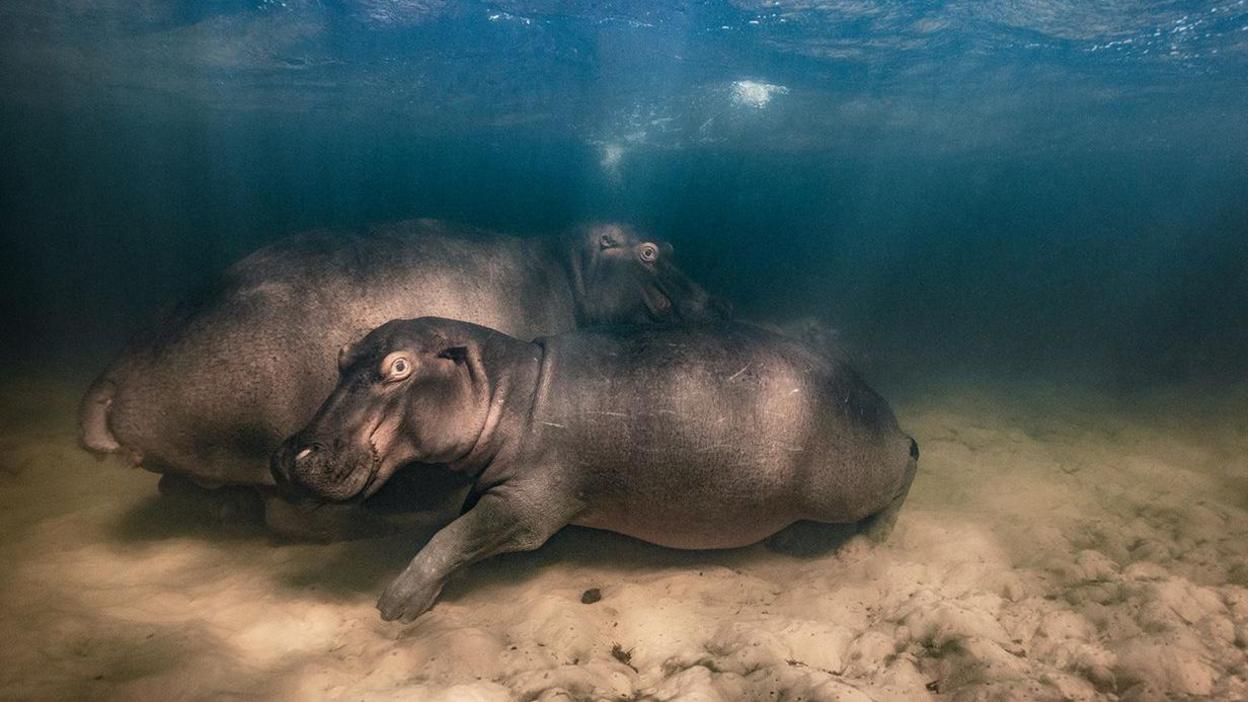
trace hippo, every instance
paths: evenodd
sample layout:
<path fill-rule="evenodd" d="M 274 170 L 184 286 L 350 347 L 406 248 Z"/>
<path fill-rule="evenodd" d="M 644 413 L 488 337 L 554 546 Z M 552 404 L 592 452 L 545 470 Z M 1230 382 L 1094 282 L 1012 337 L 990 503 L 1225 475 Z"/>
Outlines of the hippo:
<path fill-rule="evenodd" d="M 335 360 L 340 346 L 393 318 L 442 315 L 478 322 L 523 338 L 564 332 L 582 325 L 716 319 L 728 314 L 725 304 L 707 294 L 672 262 L 672 247 L 619 224 L 584 225 L 560 237 L 523 238 L 432 220 L 416 220 L 369 227 L 361 231 L 323 230 L 287 238 L 244 258 L 131 342 L 90 387 L 79 407 L 80 444 L 96 454 L 117 454 L 132 463 L 162 474 L 161 490 L 187 482 L 206 489 L 233 486 L 272 487 L 269 458 L 284 438 L 306 423 L 335 383 Z"/>
<path fill-rule="evenodd" d="M 308 425 L 284 442 L 271 461 L 278 489 L 292 499 L 344 503 L 368 498 L 396 474 L 432 465 L 464 475 L 472 484 L 469 508 L 435 534 L 384 592 L 378 604 L 383 619 L 410 621 L 430 608 L 451 572 L 495 554 L 536 549 L 566 524 L 604 529 L 674 549 L 715 549 L 747 546 L 799 524 L 855 524 L 878 540 L 888 535 L 917 471 L 918 445 L 900 429 L 891 408 L 851 368 L 788 337 L 740 322 L 589 328 L 527 342 L 479 325 L 436 317 L 386 322 L 339 357 L 340 381 Z"/>

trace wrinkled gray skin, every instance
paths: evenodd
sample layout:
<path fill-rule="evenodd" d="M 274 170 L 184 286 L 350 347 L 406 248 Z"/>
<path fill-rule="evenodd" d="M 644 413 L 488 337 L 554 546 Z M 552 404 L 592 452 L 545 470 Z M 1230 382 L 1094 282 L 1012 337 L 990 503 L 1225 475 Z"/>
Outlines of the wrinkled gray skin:
<path fill-rule="evenodd" d="M 570 330 L 581 325 L 609 322 L 629 323 L 721 317 L 724 309 L 671 263 L 671 247 L 615 224 L 584 227 L 559 238 L 523 239 L 431 220 L 416 220 L 355 231 L 330 230 L 295 236 L 260 250 L 229 268 L 215 284 L 184 303 L 132 343 L 92 386 L 80 405 L 81 445 L 98 454 L 117 454 L 152 471 L 186 477 L 199 486 L 213 488 L 225 485 L 272 486 L 269 458 L 282 440 L 308 421 L 335 383 L 335 360 L 340 347 L 387 320 L 437 314 L 481 323 L 524 338 Z"/>
<path fill-rule="evenodd" d="M 333 502 L 360 500 L 375 492 L 397 472 L 419 464 L 443 464 L 472 480 L 476 504 L 437 533 L 382 595 L 378 605 L 384 619 L 412 619 L 430 608 L 448 576 L 457 569 L 494 554 L 534 549 L 567 524 L 607 529 L 664 546 L 686 549 L 727 548 L 752 544 L 798 523 L 845 524 L 869 519 L 877 539 L 888 533 L 917 469 L 918 446 L 900 430 L 890 408 L 852 369 L 787 337 L 742 323 L 596 328 L 525 342 L 480 326 L 445 319 L 425 318 L 386 323 L 342 354 L 339 384 L 307 427 L 284 443 L 272 460 L 280 491 Z"/>

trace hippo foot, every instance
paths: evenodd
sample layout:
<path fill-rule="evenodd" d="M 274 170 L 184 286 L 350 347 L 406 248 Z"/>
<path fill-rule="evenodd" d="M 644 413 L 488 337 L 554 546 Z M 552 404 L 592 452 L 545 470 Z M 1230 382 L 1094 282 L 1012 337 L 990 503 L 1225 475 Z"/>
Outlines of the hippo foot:
<path fill-rule="evenodd" d="M 257 490 L 251 488 L 235 487 L 227 487 L 219 490 L 221 494 L 218 515 L 219 521 L 228 526 L 252 526 L 264 524 L 265 505 L 264 499 Z"/>
<path fill-rule="evenodd" d="M 165 497 L 176 499 L 206 499 L 212 494 L 212 490 L 202 487 L 187 477 L 172 473 L 162 473 L 157 485 L 158 493 Z"/>
<path fill-rule="evenodd" d="M 892 501 L 880 512 L 867 518 L 862 524 L 862 530 L 874 543 L 881 543 L 889 537 L 893 530 L 898 516 L 907 496 L 917 470 L 917 446 L 912 440 L 912 459 L 908 467 L 902 489 Z"/>
<path fill-rule="evenodd" d="M 763 541 L 765 547 L 774 552 L 792 556 L 807 557 L 822 555 L 833 552 L 859 532 L 858 524 L 831 524 L 800 520 Z"/>
<path fill-rule="evenodd" d="M 315 503 L 307 502 L 293 503 L 277 497 L 269 497 L 264 504 L 264 522 L 266 527 L 277 535 L 291 540 L 324 543 L 385 536 L 397 531 L 398 527 L 386 519 L 373 514 L 357 505 Z"/>
<path fill-rule="evenodd" d="M 862 531 L 873 543 L 884 543 L 893 532 L 904 496 L 892 503 L 882 511 L 866 519 L 862 524 Z"/>
<path fill-rule="evenodd" d="M 264 500 L 256 488 L 245 486 L 227 486 L 216 488 L 205 488 L 186 477 L 175 474 L 164 473 L 158 482 L 158 491 L 164 498 L 178 503 L 179 508 L 193 514 L 198 514 L 204 519 L 230 527 L 252 527 L 262 523 L 264 514 Z"/>
<path fill-rule="evenodd" d="M 400 620 L 406 623 L 414 620 L 422 614 L 431 609 L 442 588 L 441 583 L 420 578 L 408 572 L 404 572 L 387 586 L 376 606 L 383 620 L 388 621 Z"/>

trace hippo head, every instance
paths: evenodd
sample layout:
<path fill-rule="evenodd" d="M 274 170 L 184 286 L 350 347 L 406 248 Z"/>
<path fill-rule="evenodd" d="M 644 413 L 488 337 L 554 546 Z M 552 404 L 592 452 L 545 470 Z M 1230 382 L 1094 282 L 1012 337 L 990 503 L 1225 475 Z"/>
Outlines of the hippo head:
<path fill-rule="evenodd" d="M 726 303 L 710 295 L 681 271 L 674 263 L 672 245 L 659 240 L 640 237 L 630 228 L 612 224 L 583 227 L 574 234 L 570 269 L 576 296 L 578 323 L 582 325 L 677 321 L 706 321 L 726 318 L 731 313 Z"/>
<path fill-rule="evenodd" d="M 467 323 L 435 318 L 390 321 L 368 333 L 363 339 L 339 350 L 339 382 L 305 429 L 287 439 L 271 458 L 271 469 L 280 491 L 291 496 L 308 496 L 331 502 L 362 500 L 374 494 L 401 466 L 414 463 L 448 464 L 470 453 L 486 424 L 489 403 L 481 357 L 483 340 L 498 332 Z"/>

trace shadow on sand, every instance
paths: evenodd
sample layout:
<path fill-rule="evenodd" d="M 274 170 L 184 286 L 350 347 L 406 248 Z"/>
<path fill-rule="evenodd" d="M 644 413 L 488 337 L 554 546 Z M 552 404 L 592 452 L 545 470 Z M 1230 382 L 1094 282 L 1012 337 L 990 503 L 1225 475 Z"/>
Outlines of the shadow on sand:
<path fill-rule="evenodd" d="M 379 594 L 392 577 L 396 576 L 450 516 L 422 519 L 419 515 L 391 516 L 391 534 L 346 540 L 306 539 L 276 534 L 266 528 L 260 519 L 221 521 L 221 495 L 203 494 L 156 494 L 134 505 L 115 526 L 110 537 L 120 545 L 140 545 L 164 540 L 185 538 L 282 550 L 274 582 L 299 591 L 314 589 L 329 599 L 344 600 Z M 857 533 L 856 525 L 824 525 L 799 522 L 762 544 L 736 549 L 685 551 L 658 546 L 612 532 L 571 526 L 563 529 L 536 551 L 501 555 L 467 567 L 450 579 L 441 599 L 454 601 L 475 589 L 527 579 L 550 567 L 575 566 L 577 570 L 594 573 L 606 581 L 635 572 L 724 567 L 736 570 L 747 569 L 775 553 L 798 558 L 813 558 L 834 552 Z M 271 559 L 261 558 L 255 561 L 239 561 L 239 567 L 270 567 Z"/>
<path fill-rule="evenodd" d="M 121 544 L 136 544 L 181 538 L 195 538 L 213 541 L 251 540 L 269 537 L 260 521 L 253 519 L 222 520 L 220 501 L 157 494 L 144 498 L 129 509 L 113 527 L 109 536 L 111 540 Z"/>

